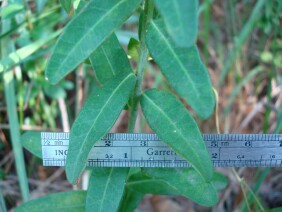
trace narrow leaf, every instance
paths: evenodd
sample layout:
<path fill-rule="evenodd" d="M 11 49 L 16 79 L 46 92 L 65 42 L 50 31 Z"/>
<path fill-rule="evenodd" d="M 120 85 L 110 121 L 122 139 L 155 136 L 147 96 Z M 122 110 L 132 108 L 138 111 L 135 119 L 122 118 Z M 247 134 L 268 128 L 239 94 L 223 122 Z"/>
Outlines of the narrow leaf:
<path fill-rule="evenodd" d="M 15 211 L 18 212 L 29 212 L 33 211 L 50 212 L 48 211 L 57 212 L 66 211 L 70 212 L 74 212 L 85 211 L 86 192 L 84 191 L 71 191 L 69 192 L 64 192 L 52 194 L 33 200 L 23 204 L 18 207 Z"/>
<path fill-rule="evenodd" d="M 141 104 L 143 113 L 150 126 L 160 138 L 160 139 L 166 143 L 180 156 L 190 162 L 193 166 L 206 181 L 210 181 L 213 174 L 213 169 L 210 157 L 205 145 L 201 134 L 196 123 L 185 107 L 177 98 L 170 94 L 155 89 L 151 89 L 142 94 L 141 99 Z"/>
<path fill-rule="evenodd" d="M 91 176 L 89 181 L 89 185 L 87 193 L 86 204 L 86 211 L 95 211 L 99 212 L 110 211 L 117 211 L 120 201 L 124 192 L 124 189 L 129 169 L 130 168 L 99 168 L 97 167 L 92 170 Z"/>
<path fill-rule="evenodd" d="M 149 25 L 146 37 L 146 41 L 149 51 L 155 62 L 159 65 L 162 72 L 176 92 L 186 101 L 201 118 L 208 118 L 212 114 L 214 107 L 214 98 L 210 79 L 206 69 L 202 63 L 199 54 L 197 47 L 193 46 L 189 48 L 181 48 L 176 46 L 165 32 L 164 23 L 160 20 L 152 21 Z"/>
<path fill-rule="evenodd" d="M 20 139 L 23 146 L 26 149 L 33 154 L 39 158 L 42 158 L 42 151 L 41 140 L 41 136 L 40 132 L 38 132 L 28 131 L 22 135 Z"/>
<path fill-rule="evenodd" d="M 20 63 L 47 43 L 51 40 L 58 36 L 61 32 L 61 30 L 58 30 L 58 31 L 45 38 L 41 39 L 30 44 L 15 51 L 10 53 L 8 56 L 4 57 L 1 59 L 0 64 L 0 73 L 1 73 L 6 70 L 8 70 L 14 66 Z"/>
<path fill-rule="evenodd" d="M 199 204 L 207 206 L 211 206 L 215 204 L 218 200 L 217 192 L 214 186 L 214 176 L 213 181 L 208 183 L 204 181 L 194 169 L 188 168 L 178 169 L 164 168 L 145 168 L 142 173 L 138 173 L 130 177 L 127 184 L 127 188 L 136 192 L 147 194 L 172 195 L 182 195 L 187 197 L 191 199 Z"/>
<path fill-rule="evenodd" d="M 70 140 L 66 164 L 67 179 L 73 184 L 77 178 L 85 167 L 86 165 L 88 155 L 93 145 L 103 137 L 111 128 L 115 122 L 126 103 L 135 84 L 136 78 L 134 74 L 130 74 L 124 78 L 123 76 L 115 78 L 105 83 L 103 87 L 93 91 L 93 94 L 88 99 L 78 116 L 72 127 L 70 135 Z"/>
<path fill-rule="evenodd" d="M 198 0 L 171 0 L 167 1 L 159 0 L 154 0 L 155 3 L 159 11 L 165 22 L 166 28 L 169 34 L 177 45 L 183 47 L 189 47 L 195 44 L 196 39 L 198 30 Z"/>
<path fill-rule="evenodd" d="M 16 3 L 11 3 L 9 4 L 1 9 L 1 15 L 3 19 L 9 19 L 13 18 L 13 17 L 24 9 L 23 5 Z"/>
<path fill-rule="evenodd" d="M 92 0 L 82 10 L 66 27 L 63 34 L 59 39 L 56 45 L 47 67 L 46 74 L 51 83 L 56 83 L 88 57 L 107 39 L 109 35 L 113 33 L 132 13 L 138 6 L 141 0 L 113 0 L 109 1 L 99 0 Z"/>
<path fill-rule="evenodd" d="M 127 75 L 132 72 L 130 63 L 129 62 L 127 56 L 125 52 L 121 46 L 115 34 L 114 33 L 89 57 L 89 58 L 96 74 L 98 81 L 102 84 L 103 84 L 110 79 L 115 76 L 120 75 Z"/>

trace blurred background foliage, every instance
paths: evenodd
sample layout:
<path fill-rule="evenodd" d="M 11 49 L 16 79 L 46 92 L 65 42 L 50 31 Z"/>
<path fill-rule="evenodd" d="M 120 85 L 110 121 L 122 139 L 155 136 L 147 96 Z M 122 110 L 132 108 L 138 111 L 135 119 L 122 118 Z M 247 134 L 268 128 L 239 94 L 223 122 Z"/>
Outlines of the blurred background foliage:
<path fill-rule="evenodd" d="M 66 180 L 62 169 L 41 167 L 41 161 L 26 150 L 22 151 L 20 136 L 23 132 L 31 130 L 42 131 L 68 131 L 88 94 L 99 85 L 89 61 L 80 65 L 78 69 L 55 86 L 49 84 L 44 75 L 46 64 L 56 40 L 62 29 L 72 16 L 81 9 L 88 0 L 74 0 L 72 8 L 62 0 L 10 0 L 1 2 L 1 16 L 0 109 L 0 209 L 12 209 L 23 201 L 50 193 L 61 191 L 70 190 L 71 186 Z M 219 128 L 221 133 L 282 133 L 282 91 L 282 0 L 201 0 L 199 11 L 199 34 L 197 42 L 204 63 L 208 68 L 213 84 L 219 94 L 218 111 Z M 213 210 L 230 211 L 240 209 L 244 211 L 282 207 L 282 169 L 256 168 L 239 168 L 237 177 L 230 169 L 220 169 L 229 179 L 229 185 L 221 194 L 220 201 Z M 164 211 L 168 208 L 174 211 L 201 210 L 212 210 L 207 208 L 203 208 L 182 197 L 168 197 L 147 195 L 138 208 L 144 211 Z M 134 69 L 136 59 L 138 40 L 138 11 L 116 32 L 119 40 L 127 51 Z M 154 87 L 170 90 L 170 87 L 153 62 L 151 62 L 145 75 L 143 88 Z M 215 114 L 209 121 L 203 121 L 195 117 L 203 133 L 216 133 Z M 128 113 L 124 110 L 111 132 L 125 132 L 127 128 Z M 138 126 L 140 132 L 151 132 L 140 112 Z"/>

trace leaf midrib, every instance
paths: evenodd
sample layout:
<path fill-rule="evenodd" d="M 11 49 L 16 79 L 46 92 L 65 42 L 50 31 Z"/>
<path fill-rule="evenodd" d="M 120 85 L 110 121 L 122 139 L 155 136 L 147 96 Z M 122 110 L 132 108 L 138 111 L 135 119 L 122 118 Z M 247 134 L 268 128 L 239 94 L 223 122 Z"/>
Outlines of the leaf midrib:
<path fill-rule="evenodd" d="M 152 21 L 151 22 L 152 25 L 155 29 L 160 35 L 163 39 L 163 40 L 167 45 L 168 49 L 172 52 L 173 55 L 175 60 L 176 60 L 179 65 L 181 69 L 180 69 L 184 74 L 187 78 L 189 82 L 189 83 L 194 91 L 195 95 L 198 96 L 199 96 L 199 93 L 195 87 L 193 82 L 191 78 L 188 74 L 189 73 L 185 72 L 186 68 L 185 67 L 179 59 L 177 55 L 172 47 L 169 42 L 164 35 L 159 29 L 155 23 L 156 22 Z"/>
<path fill-rule="evenodd" d="M 178 129 L 174 122 L 172 121 L 170 117 L 167 116 L 161 108 L 144 93 L 143 92 L 143 96 L 151 103 L 152 103 L 153 106 L 162 114 L 163 114 L 166 119 L 169 120 L 170 123 L 177 129 Z M 186 142 L 190 148 L 191 151 L 192 149 L 192 153 L 196 156 L 198 161 L 200 161 L 199 155 L 195 152 L 194 148 L 192 148 L 189 142 Z M 186 140 L 185 136 L 184 136 L 180 130 L 178 130 L 178 131 L 180 135 L 183 140 Z M 198 172 L 203 179 L 205 179 L 205 178 L 202 174 L 198 169 L 197 167 L 194 167 Z M 192 164 L 194 163 L 192 161 L 188 161 Z"/>
<path fill-rule="evenodd" d="M 103 52 L 103 54 L 104 54 L 107 61 L 110 66 L 111 71 L 114 77 L 116 74 L 116 73 L 113 67 L 111 62 L 108 57 L 108 55 L 107 55 L 103 46 L 101 46 L 101 48 Z"/>
<path fill-rule="evenodd" d="M 101 200 L 102 202 L 101 206 L 100 211 L 103 212 L 104 204 L 103 205 L 105 197 L 105 196 L 107 192 L 107 188 L 110 182 L 112 173 L 113 173 L 113 168 L 111 168 L 110 173 L 105 186 L 102 198 Z"/>
<path fill-rule="evenodd" d="M 88 32 L 83 35 L 79 41 L 75 43 L 75 44 L 69 53 L 69 55 L 73 53 L 74 51 L 75 49 L 76 51 L 77 46 L 79 46 L 81 42 L 81 40 L 85 40 L 84 39 L 89 33 L 93 31 L 94 28 L 96 28 L 96 26 L 100 24 L 105 18 L 105 17 L 109 16 L 107 15 L 116 9 L 116 8 L 120 6 L 120 4 L 124 3 L 127 0 L 122 0 L 118 3 L 103 15 L 101 17 L 93 26 L 89 28 Z M 65 62 L 67 61 L 68 57 L 65 57 L 60 66 L 59 67 L 60 70 L 63 65 L 64 67 Z M 90 1 L 88 5 L 93 2 Z M 114 30 L 113 28 L 112 31 Z"/>
<path fill-rule="evenodd" d="M 109 103 L 113 96 L 118 90 L 122 85 L 129 77 L 134 76 L 133 74 L 129 74 L 128 76 L 123 79 L 121 83 L 117 86 L 109 97 L 105 104 L 103 106 L 93 122 L 93 123 L 86 136 L 85 137 L 82 142 L 82 146 L 80 147 L 79 152 L 77 156 L 77 159 L 75 161 L 75 166 L 73 167 L 77 167 L 78 159 L 80 156 L 82 152 L 82 149 L 84 149 L 85 145 L 89 143 L 85 142 L 88 138 L 89 135 L 96 123 L 102 113 L 103 113 L 104 109 L 108 103 Z M 73 170 L 75 170 L 74 168 Z"/>
<path fill-rule="evenodd" d="M 185 25 L 184 27 L 184 21 L 181 20 L 180 13 L 178 12 L 176 12 L 176 16 L 178 20 L 178 24 L 179 22 L 182 26 L 182 28 L 180 29 L 184 29 Z M 177 1 L 172 0 L 173 4 L 174 8 L 175 6 L 176 11 L 179 11 L 179 5 L 175 2 Z M 183 30 L 181 30 L 180 31 L 180 32 L 183 37 L 184 32 L 183 34 Z M 171 33 L 173 33 L 172 31 Z"/>

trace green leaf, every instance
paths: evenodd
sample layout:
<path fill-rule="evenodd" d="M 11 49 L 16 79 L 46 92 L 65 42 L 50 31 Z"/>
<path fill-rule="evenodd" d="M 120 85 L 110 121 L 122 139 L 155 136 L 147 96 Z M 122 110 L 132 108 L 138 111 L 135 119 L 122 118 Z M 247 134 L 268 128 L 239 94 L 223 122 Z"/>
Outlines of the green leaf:
<path fill-rule="evenodd" d="M 73 0 L 60 0 L 60 2 L 63 7 L 68 14 L 70 12 Z"/>
<path fill-rule="evenodd" d="M 0 62 L 0 73 L 1 73 L 6 70 L 8 70 L 14 66 L 20 63 L 43 46 L 51 40 L 58 36 L 61 32 L 61 30 L 58 30 L 58 31 L 45 38 L 41 39 L 30 44 L 15 51 L 11 53 L 7 56 L 2 58 Z"/>
<path fill-rule="evenodd" d="M 21 144 L 22 142 L 23 147 L 33 154 L 39 158 L 42 158 L 42 151 L 41 140 L 41 136 L 40 132 L 30 131 L 28 131 L 22 135 L 20 139 L 21 139 Z"/>
<path fill-rule="evenodd" d="M 199 54 L 197 47 L 193 46 L 189 48 L 183 48 L 177 47 L 167 35 L 165 31 L 163 22 L 159 20 L 155 21 L 151 21 L 149 25 L 146 37 L 146 41 L 149 51 L 155 62 L 159 65 L 161 70 L 173 88 L 193 109 L 201 118 L 208 118 L 213 112 L 215 102 L 210 79 L 206 69 L 202 63 Z"/>
<path fill-rule="evenodd" d="M 129 190 L 126 186 L 125 193 L 119 207 L 118 211 L 121 212 L 130 211 L 134 211 L 136 209 L 143 198 L 144 196 L 144 194 L 138 192 L 130 189 Z"/>
<path fill-rule="evenodd" d="M 143 93 L 140 100 L 143 113 L 150 126 L 163 142 L 169 145 L 178 155 L 187 160 L 188 160 L 206 181 L 210 181 L 213 174 L 213 168 L 210 157 L 205 145 L 201 134 L 196 123 L 182 103 L 174 96 L 168 93 L 156 90 L 157 89 L 151 89 Z"/>
<path fill-rule="evenodd" d="M 128 46 L 128 53 L 131 58 L 135 61 L 137 62 L 139 57 L 139 49 L 140 45 L 139 41 L 133 38 L 130 38 L 130 40 Z"/>
<path fill-rule="evenodd" d="M 45 196 L 25 203 L 16 208 L 15 212 L 30 212 L 34 211 L 49 212 L 49 211 L 56 212 L 66 211 L 71 212 L 78 212 L 85 211 L 85 209 L 86 191 L 71 191 L 67 192 L 64 192 L 47 195 Z"/>
<path fill-rule="evenodd" d="M 122 198 L 127 177 L 129 168 L 97 168 L 99 167 L 93 169 L 90 177 L 89 184 L 86 201 L 86 211 L 95 211 L 99 212 L 110 211 L 117 211 L 119 203 Z"/>
<path fill-rule="evenodd" d="M 51 83 L 56 83 L 76 67 L 89 56 L 125 21 L 140 4 L 141 0 L 113 0 L 109 1 L 99 0 L 92 0 L 82 10 L 66 27 L 63 34 L 58 40 L 55 46 L 54 51 L 51 57 L 46 70 L 46 75 Z"/>
<path fill-rule="evenodd" d="M 67 158 L 66 161 L 66 166 L 67 178 L 73 184 L 77 178 L 86 166 L 87 158 L 92 146 L 104 136 L 111 128 L 115 122 L 126 103 L 132 91 L 135 84 L 136 78 L 134 74 L 130 74 L 126 77 L 120 76 L 111 80 L 104 84 L 102 88 L 93 91 L 93 94 L 88 99 L 78 116 L 72 127 L 70 134 L 70 140 Z"/>
<path fill-rule="evenodd" d="M 53 99 L 65 98 L 67 94 L 66 93 L 66 92 L 62 86 L 63 85 L 58 84 L 56 85 L 52 85 L 49 83 L 44 83 L 43 87 L 44 93 L 48 96 Z"/>
<path fill-rule="evenodd" d="M 214 172 L 213 179 L 213 184 L 217 190 L 224 190 L 222 189 L 226 188 L 227 184 L 228 184 L 228 180 L 227 180 L 226 176 L 225 176 L 218 172 Z"/>
<path fill-rule="evenodd" d="M 176 44 L 181 47 L 189 47 L 195 44 L 196 39 L 198 30 L 198 0 L 171 0 L 167 1 L 159 0 L 154 0 L 155 4 L 164 20 L 168 33 Z"/>
<path fill-rule="evenodd" d="M 16 3 L 11 3 L 1 9 L 1 15 L 3 19 L 9 19 L 13 17 L 24 9 L 23 5 Z"/>
<path fill-rule="evenodd" d="M 121 75 L 125 76 L 132 72 L 130 63 L 129 62 L 127 56 L 125 52 L 121 46 L 115 34 L 113 33 L 89 58 L 96 74 L 98 81 L 102 84 L 103 84 L 114 76 Z"/>
<path fill-rule="evenodd" d="M 188 168 L 177 169 L 165 168 L 147 168 L 143 170 L 143 176 L 139 174 L 132 175 L 127 184 L 127 187 L 135 191 L 142 193 L 146 193 L 166 195 L 182 195 L 187 197 L 191 199 L 199 204 L 206 206 L 212 206 L 218 201 L 218 197 L 217 192 L 212 182 L 207 183 L 194 169 Z"/>

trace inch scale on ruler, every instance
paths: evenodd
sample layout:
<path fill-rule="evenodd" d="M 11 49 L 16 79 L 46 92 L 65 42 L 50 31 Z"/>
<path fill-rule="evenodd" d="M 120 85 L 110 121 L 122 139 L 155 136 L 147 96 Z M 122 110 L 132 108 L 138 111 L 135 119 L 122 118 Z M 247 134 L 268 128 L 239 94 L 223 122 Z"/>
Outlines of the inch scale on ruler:
<path fill-rule="evenodd" d="M 141 134 L 137 133 L 133 134 L 123 133 L 109 133 L 100 141 L 96 143 L 89 154 L 87 166 L 92 167 L 190 167 L 189 163 L 180 157 L 164 143 L 158 138 L 156 134 Z M 282 134 L 204 134 L 203 138 L 211 157 L 212 162 L 215 167 L 282 167 Z M 66 157 L 69 143 L 69 133 L 46 132 L 42 132 L 41 136 L 43 163 L 44 166 L 65 166 Z"/>

